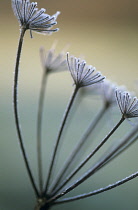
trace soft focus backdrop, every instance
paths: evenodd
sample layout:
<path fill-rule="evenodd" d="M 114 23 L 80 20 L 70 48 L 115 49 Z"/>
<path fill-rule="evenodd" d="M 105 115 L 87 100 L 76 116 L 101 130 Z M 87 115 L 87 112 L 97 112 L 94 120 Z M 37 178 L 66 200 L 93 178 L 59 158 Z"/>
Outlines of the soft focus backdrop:
<path fill-rule="evenodd" d="M 39 91 L 42 71 L 39 55 L 39 47 L 44 46 L 46 50 L 50 48 L 55 40 L 58 42 L 56 49 L 57 53 L 61 51 L 64 47 L 69 46 L 68 51 L 75 56 L 81 56 L 86 59 L 87 63 L 93 65 L 109 79 L 121 85 L 127 86 L 129 90 L 134 91 L 138 94 L 138 61 L 137 57 L 138 51 L 138 0 L 118 0 L 114 1 L 108 0 L 90 0 L 72 0 L 68 1 L 58 0 L 38 0 L 38 8 L 43 7 L 47 9 L 47 13 L 51 15 L 57 11 L 61 11 L 61 15 L 59 16 L 57 25 L 60 29 L 59 33 L 55 33 L 51 36 L 45 36 L 33 33 L 33 39 L 30 39 L 29 32 L 26 33 L 22 54 L 20 70 L 20 86 L 19 103 L 22 128 L 24 134 L 25 142 L 31 164 L 35 174 L 37 176 L 35 153 L 35 125 L 38 95 Z M 10 0 L 1 0 L 0 7 L 0 90 L 0 151 L 0 210 L 7 210 L 24 209 L 28 210 L 33 209 L 35 198 L 27 176 L 22 158 L 20 152 L 14 124 L 12 101 L 13 76 L 19 33 L 19 25 L 12 11 Z M 55 209 L 62 209 L 66 210 L 70 208 L 80 210 L 87 208 L 87 210 L 95 209 L 98 210 L 104 209 L 109 210 L 137 210 L 138 203 L 137 200 L 138 186 L 137 179 L 125 185 L 109 192 L 104 193 L 88 199 L 67 204 L 52 208 Z M 47 138 L 54 140 L 62 114 L 72 90 L 72 80 L 67 72 L 56 75 L 51 75 L 49 83 L 46 108 L 49 110 L 45 113 L 47 121 L 45 119 L 46 134 Z M 136 144 L 109 167 L 107 168 L 107 172 L 94 177 L 94 181 L 85 183 L 78 193 L 85 192 L 104 186 L 137 171 L 137 152 L 138 146 Z M 81 130 L 91 112 L 90 106 L 85 103 L 83 106 L 86 111 L 80 110 L 79 117 L 81 112 L 86 115 L 86 120 L 81 120 L 85 117 L 79 119 L 77 123 L 82 121 L 76 131 Z M 93 109 L 97 107 L 93 104 Z M 49 143 L 52 148 L 53 143 Z M 101 139 L 104 136 L 100 134 Z M 88 100 L 91 104 L 93 102 Z M 70 133 L 71 137 L 74 135 Z"/>

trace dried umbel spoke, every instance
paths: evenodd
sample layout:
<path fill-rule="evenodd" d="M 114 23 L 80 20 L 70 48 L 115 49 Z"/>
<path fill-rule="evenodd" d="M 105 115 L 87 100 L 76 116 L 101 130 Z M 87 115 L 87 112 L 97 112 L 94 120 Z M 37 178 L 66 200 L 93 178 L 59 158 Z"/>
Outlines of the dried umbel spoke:
<path fill-rule="evenodd" d="M 72 55 L 69 59 L 69 55 L 67 52 L 67 59 L 68 67 L 73 79 L 75 84 L 78 88 L 87 86 L 98 83 L 104 80 L 105 78 L 106 77 L 102 76 L 100 72 L 97 72 L 95 73 L 96 70 L 95 67 L 86 65 L 86 61 L 82 60 L 82 62 L 80 59 L 73 56 Z"/>
<path fill-rule="evenodd" d="M 20 24 L 21 29 L 26 29 L 24 30 L 30 29 L 30 31 L 33 31 L 46 34 L 46 33 L 50 33 L 59 30 L 56 28 L 57 29 L 52 29 L 53 25 L 56 25 L 57 23 L 56 21 L 57 17 L 60 13 L 61 12 L 56 12 L 55 14 L 51 16 L 45 13 L 46 10 L 42 8 L 43 9 L 38 10 L 37 5 L 37 3 L 35 2 L 30 3 L 30 0 L 12 0 L 12 6 L 14 13 L 18 20 Z"/>
<path fill-rule="evenodd" d="M 100 194 L 101 193 L 112 189 L 126 183 L 127 182 L 137 177 L 138 177 L 138 171 L 134 173 L 125 178 L 107 186 L 93 191 L 88 193 L 83 194 L 72 197 L 67 198 L 57 201 L 55 201 L 55 204 L 59 204 L 63 203 L 70 202 L 85 198 L 98 194 Z"/>
<path fill-rule="evenodd" d="M 128 93 L 130 92 L 125 92 L 124 90 L 124 92 L 117 89 L 116 92 L 116 97 L 118 105 L 122 114 L 125 118 L 131 118 L 138 117 L 138 101 L 137 97 L 133 97 Z"/>
<path fill-rule="evenodd" d="M 93 167 L 93 168 L 97 170 L 97 171 L 103 167 L 108 163 L 119 155 L 134 143 L 138 138 L 138 123 L 131 131 L 127 133 L 123 139 L 115 146 L 111 145 L 113 146 L 109 148 L 108 149 L 102 157 L 97 162 Z"/>

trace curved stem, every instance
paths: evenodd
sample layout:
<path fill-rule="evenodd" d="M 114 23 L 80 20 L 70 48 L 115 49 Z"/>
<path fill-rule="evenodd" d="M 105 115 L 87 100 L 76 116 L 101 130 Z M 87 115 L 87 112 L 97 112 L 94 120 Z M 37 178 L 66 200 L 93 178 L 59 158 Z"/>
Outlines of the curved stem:
<path fill-rule="evenodd" d="M 89 136 L 92 132 L 102 117 L 105 113 L 105 112 L 108 108 L 110 106 L 106 106 L 106 103 L 101 109 L 96 116 L 94 120 L 93 119 L 89 126 L 86 130 L 82 136 L 82 137 L 66 161 L 63 167 L 57 176 L 54 182 L 53 181 L 53 186 L 51 188 L 51 193 L 53 190 L 54 192 L 56 188 L 60 182 L 62 178 L 65 174 L 65 173 L 70 166 L 74 161 L 80 150 L 88 138 Z"/>
<path fill-rule="evenodd" d="M 42 133 L 42 118 L 44 102 L 45 95 L 45 91 L 47 79 L 47 71 L 43 71 L 43 73 L 41 85 L 39 99 L 38 109 L 37 122 L 37 152 L 38 168 L 38 172 L 39 182 L 40 192 L 42 195 L 43 187 L 43 176 L 42 159 L 42 135 L 41 137 Z"/>
<path fill-rule="evenodd" d="M 122 115 L 122 118 L 120 120 L 109 133 L 100 143 L 86 158 L 82 161 L 79 165 L 65 180 L 58 188 L 54 194 L 55 194 L 67 184 L 65 183 L 68 183 L 75 174 L 85 165 L 92 156 L 94 156 L 94 155 L 106 142 L 109 138 L 117 129 L 122 123 L 125 119 Z M 63 196 L 75 188 L 91 176 L 91 175 L 96 171 L 90 168 L 85 174 L 76 181 L 70 186 L 65 189 L 65 190 L 60 193 L 56 195 L 51 198 L 52 201 L 57 199 Z"/>
<path fill-rule="evenodd" d="M 103 188 L 101 188 L 97 190 L 95 190 L 91 192 L 79 195 L 73 197 L 67 198 L 57 201 L 54 202 L 54 204 L 60 204 L 68 202 L 70 202 L 85 198 L 98 194 L 99 194 L 106 191 L 110 190 L 123 184 L 137 177 L 138 177 L 138 172 L 134 172 L 136 173 L 132 174 L 129 176 L 123 179 L 118 181 L 115 183 L 109 185 Z"/>
<path fill-rule="evenodd" d="M 76 95 L 78 91 L 78 87 L 76 86 L 71 97 L 66 109 L 64 114 L 63 119 L 61 123 L 61 126 L 60 126 L 56 142 L 54 150 L 51 161 L 49 171 L 47 180 L 44 192 L 45 193 L 47 192 L 49 185 L 50 179 L 52 172 L 55 161 L 55 159 L 57 151 L 59 144 L 60 139 L 64 128 L 65 126 L 66 121 L 72 105 L 76 96 Z"/>
<path fill-rule="evenodd" d="M 13 98 L 14 113 L 15 121 L 16 128 L 20 145 L 21 150 L 25 164 L 30 180 L 34 190 L 37 197 L 39 197 L 39 194 L 37 189 L 36 186 L 28 161 L 24 146 L 21 132 L 19 120 L 18 107 L 18 81 L 19 69 L 19 65 L 21 54 L 22 47 L 23 41 L 24 36 L 26 29 L 22 29 L 21 32 L 19 42 L 17 54 L 15 69 L 14 80 Z"/>

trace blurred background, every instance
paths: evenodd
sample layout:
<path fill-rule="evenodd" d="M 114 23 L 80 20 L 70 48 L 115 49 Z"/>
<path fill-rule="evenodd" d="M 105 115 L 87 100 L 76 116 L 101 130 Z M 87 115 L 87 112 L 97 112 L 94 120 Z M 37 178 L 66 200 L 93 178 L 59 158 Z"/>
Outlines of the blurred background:
<path fill-rule="evenodd" d="M 27 153 L 36 179 L 37 177 L 35 140 L 36 132 L 36 121 L 38 98 L 42 73 L 42 69 L 39 54 L 39 50 L 42 45 L 46 50 L 50 49 L 55 40 L 58 42 L 56 48 L 57 53 L 61 51 L 67 46 L 69 46 L 68 51 L 77 57 L 81 56 L 86 59 L 87 63 L 93 65 L 109 79 L 120 85 L 125 85 L 131 91 L 135 91 L 138 97 L 138 71 L 137 67 L 138 60 L 137 56 L 138 52 L 138 0 L 118 0 L 114 1 L 108 0 L 90 0 L 72 0 L 68 1 L 58 0 L 42 0 L 38 1 L 38 8 L 46 8 L 48 14 L 52 15 L 57 11 L 61 11 L 61 15 L 58 18 L 58 22 L 57 26 L 61 31 L 50 36 L 45 36 L 33 33 L 33 39 L 31 39 L 28 31 L 25 36 L 20 66 L 19 99 L 19 106 L 21 122 Z M 10 0 L 1 1 L 0 8 L 0 56 L 0 94 L 1 98 L 0 107 L 0 205 L 0 210 L 7 210 L 24 209 L 28 210 L 33 209 L 35 201 L 35 197 L 27 175 L 19 148 L 14 122 L 12 103 L 13 74 L 19 35 L 19 25 L 12 11 Z M 49 139 L 48 143 L 44 145 L 44 166 L 48 164 L 53 143 L 62 115 L 72 91 L 72 81 L 67 71 L 60 74 L 53 74 L 50 78 L 48 84 L 44 125 L 44 138 Z M 110 210 L 137 210 L 138 203 L 137 199 L 138 185 L 136 179 L 114 190 L 83 200 L 52 208 L 68 210 L 69 208 L 80 210 L 87 208 L 87 210 L 94 209 L 99 210 L 103 209 Z M 97 175 L 91 180 L 78 189 L 77 193 L 82 193 L 103 187 L 120 179 L 138 170 L 137 165 L 137 150 L 138 148 L 137 143 L 105 169 Z M 72 140 L 79 137 L 78 134 L 86 126 L 90 119 L 90 114 L 94 115 L 101 105 L 101 101 L 94 96 L 93 100 L 86 98 L 80 108 L 75 107 L 77 111 L 67 134 Z M 103 122 L 108 130 L 112 124 L 114 124 L 120 113 L 115 110 L 110 113 L 113 123 L 108 122 L 106 116 L 101 124 L 101 128 Z M 120 132 L 116 136 L 117 140 L 126 133 L 126 128 L 132 126 L 127 122 Z M 103 133 L 98 134 L 99 140 L 107 133 L 101 129 Z M 63 153 L 60 160 L 64 160 L 65 152 L 63 147 Z M 70 143 L 66 148 L 70 148 Z M 59 166 L 64 163 L 59 162 Z"/>

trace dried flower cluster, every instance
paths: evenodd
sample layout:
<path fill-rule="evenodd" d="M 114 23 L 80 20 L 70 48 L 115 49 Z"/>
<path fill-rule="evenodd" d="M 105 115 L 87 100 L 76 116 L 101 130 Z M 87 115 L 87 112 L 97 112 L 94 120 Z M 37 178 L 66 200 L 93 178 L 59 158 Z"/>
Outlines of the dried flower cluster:
<path fill-rule="evenodd" d="M 81 61 L 80 59 L 73 56 L 70 57 L 70 59 L 69 60 L 69 55 L 67 53 L 67 59 L 69 70 L 71 74 L 73 79 L 76 86 L 80 88 L 81 87 L 89 86 L 90 85 L 103 81 L 105 78 L 99 72 L 95 73 L 95 67 L 86 65 L 86 61 Z"/>
<path fill-rule="evenodd" d="M 35 207 L 36 210 L 47 210 L 52 207 L 52 205 L 60 204 L 73 201 L 95 195 L 114 188 L 131 180 L 138 176 L 138 172 L 131 175 L 105 187 L 87 193 L 65 198 L 63 196 L 71 191 L 81 184 L 130 146 L 138 137 L 138 120 L 133 127 L 120 142 L 113 147 L 108 149 L 108 152 L 103 154 L 96 163 L 92 163 L 90 168 L 85 171 L 79 178 L 75 179 L 75 176 L 87 162 L 91 160 L 94 155 L 101 149 L 127 118 L 134 118 L 138 117 L 138 99 L 132 96 L 129 92 L 107 80 L 105 78 L 101 73 L 96 71 L 95 67 L 87 65 L 85 61 L 65 53 L 64 51 L 55 56 L 55 50 L 53 47 L 45 53 L 45 49 L 41 48 L 40 53 L 44 71 L 43 70 L 42 80 L 38 105 L 37 130 L 37 152 L 38 168 L 39 188 L 37 185 L 32 172 L 24 145 L 20 123 L 18 107 L 18 87 L 19 65 L 24 35 L 27 29 L 44 34 L 51 33 L 56 31 L 59 29 L 52 29 L 53 25 L 57 24 L 56 20 L 60 12 L 56 12 L 56 14 L 51 16 L 45 13 L 45 9 L 38 10 L 36 2 L 30 3 L 30 0 L 12 0 L 12 7 L 15 15 L 20 23 L 21 31 L 18 48 L 15 69 L 13 102 L 14 108 L 15 123 L 21 150 L 29 177 L 36 196 L 37 203 Z M 42 150 L 42 138 L 41 134 L 42 130 L 42 121 L 44 105 L 45 90 L 49 73 L 55 73 L 63 70 L 67 70 L 69 71 L 74 83 L 74 89 L 60 124 L 52 155 L 47 177 L 43 177 Z M 89 88 L 90 92 L 92 92 L 91 87 L 95 87 L 103 102 L 102 108 L 92 120 L 80 139 L 64 162 L 64 165 L 59 170 L 58 174 L 55 174 L 55 178 L 53 179 L 54 168 L 56 163 L 58 150 L 63 132 L 68 121 L 68 117 L 75 102 L 78 92 L 85 87 Z M 92 147 L 88 155 L 81 161 L 76 164 L 76 160 L 94 129 L 98 126 L 98 122 L 102 119 L 103 115 L 114 106 L 118 106 L 121 112 L 120 118 L 118 122 L 98 144 L 94 148 Z"/>
<path fill-rule="evenodd" d="M 58 72 L 62 71 L 67 70 L 67 62 L 65 58 L 65 53 L 64 51 L 60 53 L 57 56 L 55 53 L 55 49 L 53 46 L 51 49 L 46 52 L 45 52 L 44 48 L 41 48 L 40 50 L 40 54 L 43 68 L 45 72 L 49 73 L 52 72 L 50 73 Z"/>
<path fill-rule="evenodd" d="M 116 96 L 119 107 L 122 114 L 125 118 L 131 118 L 138 117 L 138 101 L 137 97 L 133 97 L 128 93 L 130 92 L 122 92 L 118 90 L 116 90 Z"/>
<path fill-rule="evenodd" d="M 57 24 L 56 20 L 58 16 L 60 13 L 59 11 L 55 13 L 55 14 L 51 16 L 45 13 L 46 10 L 42 8 L 43 9 L 38 10 L 37 6 L 37 2 L 34 2 L 30 3 L 30 0 L 12 0 L 12 6 L 14 13 L 18 20 L 20 24 L 21 29 L 27 30 L 28 29 L 31 31 L 36 31 L 34 32 L 42 33 L 46 34 L 54 32 L 58 30 L 56 27 L 56 29 L 52 29 L 53 26 Z"/>

